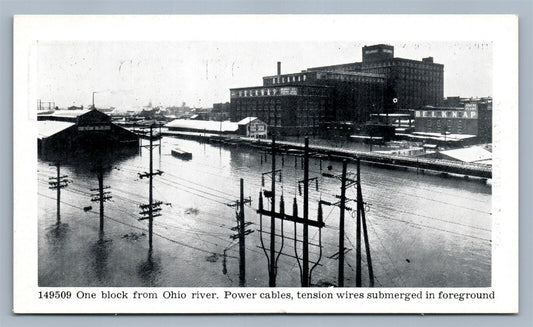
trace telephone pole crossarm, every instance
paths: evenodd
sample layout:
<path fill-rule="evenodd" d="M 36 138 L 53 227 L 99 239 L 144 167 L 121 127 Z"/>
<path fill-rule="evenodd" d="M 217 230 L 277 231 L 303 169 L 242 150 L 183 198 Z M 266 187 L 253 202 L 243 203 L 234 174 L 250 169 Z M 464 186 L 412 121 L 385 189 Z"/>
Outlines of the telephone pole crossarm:
<path fill-rule="evenodd" d="M 273 216 L 272 215 L 276 218 L 283 219 L 285 220 L 303 224 L 307 224 L 314 227 L 321 228 L 325 227 L 325 226 L 324 222 L 322 222 L 311 220 L 305 220 L 304 218 L 291 216 L 286 214 L 282 215 L 281 213 L 272 211 L 270 210 L 260 209 L 256 212 L 263 215 Z"/>

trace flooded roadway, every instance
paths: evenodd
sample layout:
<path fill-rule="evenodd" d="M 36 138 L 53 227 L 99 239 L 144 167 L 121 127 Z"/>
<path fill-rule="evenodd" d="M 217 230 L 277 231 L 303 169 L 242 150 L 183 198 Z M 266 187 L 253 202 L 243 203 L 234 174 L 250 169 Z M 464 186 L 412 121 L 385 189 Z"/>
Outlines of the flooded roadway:
<path fill-rule="evenodd" d="M 138 155 L 116 158 L 104 173 L 104 184 L 109 186 L 113 198 L 105 204 L 105 223 L 103 241 L 99 240 L 99 205 L 91 200 L 92 189 L 99 187 L 93 163 L 63 164 L 60 175 L 68 175 L 71 182 L 61 193 L 61 223 L 56 225 L 56 191 L 48 189 L 48 178 L 56 174 L 55 167 L 41 159 L 38 164 L 39 220 L 39 286 L 159 286 L 192 287 L 212 286 L 239 287 L 238 242 L 230 237 L 237 233 L 231 228 L 237 225 L 235 208 L 227 206 L 239 198 L 239 179 L 244 178 L 245 195 L 253 200 L 245 209 L 245 220 L 253 223 L 246 228 L 254 231 L 246 237 L 246 286 L 268 287 L 267 259 L 261 246 L 261 234 L 268 253 L 270 217 L 262 218 L 263 233 L 260 232 L 261 218 L 256 212 L 263 173 L 271 169 L 271 158 L 254 149 L 204 144 L 193 141 L 165 137 L 162 141 L 161 154 L 154 148 L 154 169 L 160 169 L 165 173 L 154 177 L 154 200 L 162 201 L 162 216 L 154 218 L 153 252 L 148 251 L 148 224 L 146 220 L 139 221 L 140 205 L 148 202 L 148 181 L 137 174 L 148 171 L 149 156 L 146 148 Z M 384 169 L 361 164 L 362 196 L 369 205 L 366 216 L 376 287 L 485 287 L 491 285 L 491 186 L 472 181 L 419 174 L 413 172 Z M 311 268 L 318 261 L 311 275 L 313 285 L 337 284 L 339 209 L 335 207 L 324 207 L 325 227 L 320 235 L 315 227 L 309 227 Z M 309 177 L 318 177 L 318 190 L 311 184 L 309 196 L 309 219 L 316 219 L 319 199 L 334 202 L 340 193 L 340 180 L 321 176 L 321 169 L 331 165 L 331 174 L 341 173 L 341 163 L 311 158 Z M 283 238 L 276 237 L 276 250 L 283 242 L 283 250 L 278 262 L 277 286 L 296 287 L 301 285 L 299 265 L 295 258 L 294 223 L 284 222 Z M 285 195 L 285 213 L 292 214 L 292 198 L 297 197 L 300 214 L 304 211 L 297 181 L 304 178 L 300 157 L 286 156 L 277 158 L 277 168 L 282 170 L 282 181 L 277 183 L 276 195 Z M 346 213 L 346 233 L 345 286 L 355 286 L 355 211 Z M 177 146 L 193 154 L 192 160 L 184 161 L 170 155 L 171 149 Z M 363 248 L 363 286 L 368 286 L 368 272 Z M 356 188 L 347 189 L 347 198 L 356 198 Z M 301 240 L 302 230 L 297 226 L 295 238 Z M 270 190 L 270 178 L 265 176 L 265 188 Z M 301 259 L 301 242 L 296 242 L 296 249 Z M 354 172 L 356 167 L 349 164 L 348 170 Z M 281 234 L 279 219 L 276 234 Z M 356 204 L 352 202 L 346 205 L 355 209 Z"/>

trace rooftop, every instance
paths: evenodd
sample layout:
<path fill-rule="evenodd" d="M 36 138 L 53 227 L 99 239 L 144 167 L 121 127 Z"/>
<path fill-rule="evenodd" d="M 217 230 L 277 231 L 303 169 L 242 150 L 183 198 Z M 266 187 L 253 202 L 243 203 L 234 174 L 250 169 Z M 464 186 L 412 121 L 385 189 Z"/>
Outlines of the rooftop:
<path fill-rule="evenodd" d="M 43 139 L 49 137 L 62 131 L 76 124 L 70 122 L 56 121 L 38 121 L 38 139 Z"/>
<path fill-rule="evenodd" d="M 249 123 L 253 121 L 259 119 L 256 117 L 247 117 L 243 119 L 236 123 L 239 125 L 244 125 Z"/>
<path fill-rule="evenodd" d="M 37 115 L 43 116 L 60 117 L 71 118 L 75 118 L 91 111 L 92 110 L 85 109 L 81 110 L 56 110 L 55 112 L 51 113 L 47 112 L 46 114 L 39 114 Z"/>
<path fill-rule="evenodd" d="M 236 132 L 238 128 L 238 123 L 227 121 L 217 121 L 195 120 L 180 119 L 175 119 L 164 126 L 170 128 L 179 128 L 203 131 L 228 132 Z"/>
<path fill-rule="evenodd" d="M 492 153 L 489 151 L 479 146 L 473 146 L 473 147 L 457 149 L 441 151 L 440 154 L 448 157 L 455 160 L 471 163 L 476 162 L 484 162 L 482 163 L 490 162 L 492 158 Z"/>

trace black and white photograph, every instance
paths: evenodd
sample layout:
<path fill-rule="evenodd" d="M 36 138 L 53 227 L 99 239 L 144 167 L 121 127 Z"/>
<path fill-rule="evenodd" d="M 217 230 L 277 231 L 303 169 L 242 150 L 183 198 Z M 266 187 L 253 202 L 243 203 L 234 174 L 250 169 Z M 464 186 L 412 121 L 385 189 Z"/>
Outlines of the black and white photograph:
<path fill-rule="evenodd" d="M 18 184 L 31 185 L 34 208 L 20 208 L 28 225 L 14 225 L 26 241 L 15 244 L 15 265 L 27 250 L 33 260 L 23 277 L 35 283 L 33 298 L 84 301 L 95 296 L 102 308 L 113 300 L 166 301 L 247 301 L 268 301 L 274 311 L 311 302 L 322 312 L 344 311 L 358 301 L 408 304 L 436 301 L 454 302 L 458 311 L 465 300 L 485 304 L 496 299 L 495 288 L 517 261 L 511 251 L 507 269 L 499 251 L 517 238 L 501 224 L 517 225 L 517 217 L 502 216 L 502 203 L 517 182 L 503 177 L 501 163 L 517 154 L 503 143 L 508 125 L 499 117 L 516 115 L 517 107 L 499 95 L 497 40 L 484 38 L 431 38 L 368 30 L 314 38 L 307 29 L 286 29 L 292 22 L 313 25 L 313 18 L 259 16 L 249 30 L 231 29 L 241 22 L 218 16 L 213 23 L 231 22 L 219 31 L 233 34 L 220 39 L 193 37 L 210 18 L 197 17 L 190 22 L 190 30 L 168 31 L 193 36 L 106 38 L 72 38 L 73 31 L 64 36 L 31 40 L 20 61 L 25 68 L 26 89 L 14 89 L 24 95 L 23 114 L 14 117 L 28 121 L 23 141 L 29 164 L 15 173 L 15 207 Z M 351 22 L 322 19 L 326 31 Z M 96 34 L 101 36 L 109 21 L 94 18 Z M 119 28 L 128 28 L 136 21 L 109 18 Z M 65 21 L 83 29 L 90 21 L 73 17 Z M 25 23 L 55 22 L 44 17 L 20 20 Z M 197 306 L 189 312 L 219 312 Z M 395 28 L 383 15 L 374 19 Z M 268 24 L 278 24 L 275 34 L 269 34 Z M 326 302 L 348 302 L 336 309 Z M 415 309 L 384 308 L 383 312 Z M 508 201 L 509 213 L 518 210 Z"/>

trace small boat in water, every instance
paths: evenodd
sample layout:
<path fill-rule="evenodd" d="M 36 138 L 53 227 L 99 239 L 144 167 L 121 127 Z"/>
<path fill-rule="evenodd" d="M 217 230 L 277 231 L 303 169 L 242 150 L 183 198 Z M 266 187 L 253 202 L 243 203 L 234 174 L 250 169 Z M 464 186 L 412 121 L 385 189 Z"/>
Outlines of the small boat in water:
<path fill-rule="evenodd" d="M 184 160 L 188 160 L 192 159 L 192 153 L 184 151 L 178 148 L 175 148 L 171 150 L 171 154 L 174 156 Z"/>

